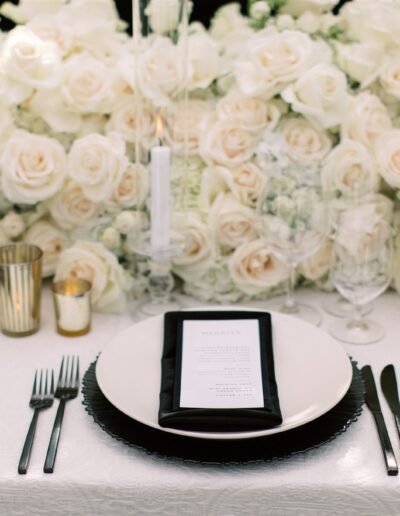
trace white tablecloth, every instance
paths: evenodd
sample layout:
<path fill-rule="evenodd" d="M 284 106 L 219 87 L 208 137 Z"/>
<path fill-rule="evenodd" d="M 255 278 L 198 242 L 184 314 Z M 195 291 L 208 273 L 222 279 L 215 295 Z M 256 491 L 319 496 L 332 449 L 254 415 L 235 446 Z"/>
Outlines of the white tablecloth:
<path fill-rule="evenodd" d="M 61 355 L 70 353 L 79 354 L 83 372 L 116 333 L 134 323 L 132 315 L 94 315 L 92 332 L 86 336 L 72 339 L 56 335 L 50 295 L 46 290 L 43 301 L 41 332 L 31 337 L 16 339 L 0 336 L 0 447 L 0 515 L 97 515 L 227 516 L 358 515 L 400 515 L 400 477 L 387 477 L 379 443 L 371 414 L 365 408 L 360 419 L 333 442 L 303 455 L 271 463 L 247 465 L 203 465 L 165 460 L 125 446 L 104 433 L 85 412 L 81 397 L 67 404 L 54 474 L 43 474 L 43 465 L 57 404 L 40 414 L 35 442 L 27 475 L 17 475 L 17 464 L 32 414 L 28 404 L 35 367 L 53 367 L 57 372 Z M 387 334 L 383 341 L 369 345 L 344 345 L 348 352 L 358 361 L 359 365 L 372 364 L 376 378 L 385 364 L 394 363 L 400 374 L 400 296 L 388 292 L 375 305 L 373 317 L 386 326 Z M 399 441 L 391 415 L 382 396 L 382 404 L 397 457 L 400 461 Z M 329 295 L 302 290 L 299 297 L 319 306 Z M 326 328 L 334 319 L 325 314 L 322 328 Z"/>

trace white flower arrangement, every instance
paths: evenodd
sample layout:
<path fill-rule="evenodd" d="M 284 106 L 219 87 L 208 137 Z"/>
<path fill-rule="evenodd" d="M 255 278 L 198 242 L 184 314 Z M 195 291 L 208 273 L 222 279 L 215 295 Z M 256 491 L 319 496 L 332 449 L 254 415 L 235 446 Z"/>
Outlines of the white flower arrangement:
<path fill-rule="evenodd" d="M 19 23 L 11 32 L 0 34 L 0 243 L 22 240 L 39 244 L 44 252 L 44 276 L 66 277 L 67 273 L 92 280 L 94 308 L 105 311 L 123 310 L 132 282 L 143 287 L 143 261 L 133 266 L 134 243 L 148 219 L 149 169 L 135 160 L 135 151 L 146 155 L 157 142 L 156 114 L 168 110 L 163 138 L 173 154 L 172 192 L 178 196 L 185 173 L 187 214 L 176 229 L 184 233 L 188 244 L 182 254 L 173 259 L 173 273 L 181 278 L 184 291 L 205 300 L 232 302 L 250 298 L 264 298 L 279 291 L 287 278 L 287 268 L 269 252 L 257 231 L 257 202 L 268 180 L 267 165 L 259 156 L 264 144 L 274 153 L 277 166 L 283 144 L 288 158 L 306 167 L 319 167 L 323 185 L 337 196 L 338 212 L 350 226 L 360 219 L 369 231 L 367 241 L 351 242 L 353 252 L 361 252 L 365 245 L 379 245 L 380 221 L 392 217 L 392 204 L 400 188 L 400 1 L 352 0 L 336 16 L 330 12 L 336 0 L 252 0 L 247 17 L 241 14 L 238 4 L 227 4 L 214 15 L 209 32 L 200 23 L 189 24 L 186 68 L 179 57 L 181 41 L 173 41 L 165 35 L 177 23 L 179 0 L 151 0 L 147 11 L 154 33 L 143 40 L 138 63 L 130 39 L 112 1 L 56 0 L 49 2 L 21 0 L 18 6 L 3 2 L 0 13 Z M 328 238 L 315 254 L 299 265 L 297 278 L 319 283 L 329 273 L 332 243 Z M 353 213 L 341 208 L 357 193 L 367 196 L 364 206 Z M 135 100 L 139 94 L 144 102 L 140 125 L 136 119 Z M 186 72 L 189 99 L 183 102 L 181 93 Z M 395 268 L 394 286 L 400 291 L 400 267 Z M 400 238 L 394 253 L 400 254 Z"/>

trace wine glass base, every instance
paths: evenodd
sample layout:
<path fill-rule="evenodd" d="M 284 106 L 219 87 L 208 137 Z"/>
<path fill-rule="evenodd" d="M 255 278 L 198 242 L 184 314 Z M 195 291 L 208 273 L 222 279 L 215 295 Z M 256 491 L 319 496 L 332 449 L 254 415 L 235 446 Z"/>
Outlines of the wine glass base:
<path fill-rule="evenodd" d="M 336 295 L 338 296 L 331 297 L 322 304 L 323 310 L 329 314 L 338 317 L 343 317 L 350 318 L 354 313 L 354 305 L 353 305 L 343 297 Z M 363 316 L 367 315 L 371 312 L 373 307 L 372 303 L 368 303 L 362 307 L 361 312 Z"/>
<path fill-rule="evenodd" d="M 281 313 L 293 316 L 309 323 L 315 326 L 319 326 L 322 321 L 322 316 L 320 312 L 311 306 L 301 303 L 297 303 L 292 307 L 288 307 L 284 304 L 280 303 L 275 303 L 267 306 L 271 309 Z"/>
<path fill-rule="evenodd" d="M 351 320 L 342 319 L 335 322 L 329 327 L 328 331 L 332 336 L 341 341 L 353 344 L 370 344 L 381 340 L 385 335 L 385 330 L 380 324 L 370 319 L 364 319 L 358 324 Z"/>
<path fill-rule="evenodd" d="M 183 305 L 180 301 L 175 298 L 174 298 L 163 301 L 165 302 L 153 302 L 150 300 L 144 302 L 138 307 L 138 311 L 140 315 L 148 317 L 160 315 L 170 311 L 178 311 L 182 309 Z"/>

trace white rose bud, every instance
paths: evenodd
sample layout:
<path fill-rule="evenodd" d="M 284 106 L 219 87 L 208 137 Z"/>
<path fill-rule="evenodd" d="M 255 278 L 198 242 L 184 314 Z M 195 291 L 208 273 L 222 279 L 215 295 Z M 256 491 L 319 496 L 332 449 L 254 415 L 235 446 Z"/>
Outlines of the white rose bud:
<path fill-rule="evenodd" d="M 250 16 L 255 19 L 258 20 L 268 16 L 270 13 L 270 8 L 268 4 L 264 1 L 258 1 L 253 4 L 252 5 L 250 11 Z"/>
<path fill-rule="evenodd" d="M 149 18 L 150 25 L 153 31 L 159 34 L 164 34 L 177 28 L 179 17 L 179 0 L 151 0 L 147 8 L 145 13 Z"/>
<path fill-rule="evenodd" d="M 121 238 L 120 234 L 115 228 L 110 226 L 105 229 L 101 235 L 100 240 L 103 245 L 107 248 L 111 250 L 113 250 L 119 248 L 121 244 Z"/>
<path fill-rule="evenodd" d="M 16 238 L 21 235 L 25 228 L 25 223 L 23 217 L 19 214 L 15 212 L 11 211 L 5 215 L 5 216 L 1 221 L 1 225 L 3 230 L 5 234 L 8 238 Z"/>
<path fill-rule="evenodd" d="M 132 232 L 138 228 L 139 220 L 138 216 L 135 212 L 129 211 L 121 211 L 116 217 L 113 223 L 113 227 L 121 234 L 128 234 Z"/>
<path fill-rule="evenodd" d="M 279 15 L 276 19 L 276 24 L 278 28 L 278 29 L 282 30 L 287 29 L 294 29 L 295 23 L 294 19 L 291 15 L 283 14 Z"/>
<path fill-rule="evenodd" d="M 306 11 L 298 18 L 297 23 L 297 27 L 301 30 L 310 34 L 316 33 L 320 28 L 320 17 L 317 15 L 309 11 Z"/>

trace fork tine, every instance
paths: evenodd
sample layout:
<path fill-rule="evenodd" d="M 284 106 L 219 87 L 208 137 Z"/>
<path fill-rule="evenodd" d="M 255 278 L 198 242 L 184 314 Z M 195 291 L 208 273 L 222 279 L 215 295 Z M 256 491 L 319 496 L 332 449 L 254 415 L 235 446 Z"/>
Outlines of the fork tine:
<path fill-rule="evenodd" d="M 74 386 L 76 388 L 78 388 L 79 384 L 79 356 L 77 356 L 76 369 L 75 383 Z"/>
<path fill-rule="evenodd" d="M 45 380 L 44 391 L 44 395 L 47 395 L 48 393 L 48 369 L 46 369 Z"/>
<path fill-rule="evenodd" d="M 65 373 L 64 375 L 62 387 L 66 387 L 68 383 L 69 369 L 70 356 L 68 355 L 67 354 L 66 362 Z"/>
<path fill-rule="evenodd" d="M 37 377 L 37 370 L 35 371 L 34 382 L 32 391 L 32 395 L 33 397 L 36 393 Z"/>
<path fill-rule="evenodd" d="M 51 375 L 51 379 L 50 394 L 53 395 L 54 395 L 54 371 L 52 368 Z"/>
<path fill-rule="evenodd" d="M 38 395 L 41 396 L 42 394 L 42 381 L 43 373 L 43 369 L 41 369 L 40 372 L 39 386 Z"/>
<path fill-rule="evenodd" d="M 71 387 L 73 386 L 73 378 L 74 370 L 75 356 L 72 356 L 71 365 L 71 369 L 69 382 L 68 386 Z"/>
<path fill-rule="evenodd" d="M 64 364 L 64 355 L 62 358 L 62 362 L 61 362 L 59 374 L 58 379 L 57 386 L 60 387 L 61 387 L 62 383 L 62 379 Z"/>

